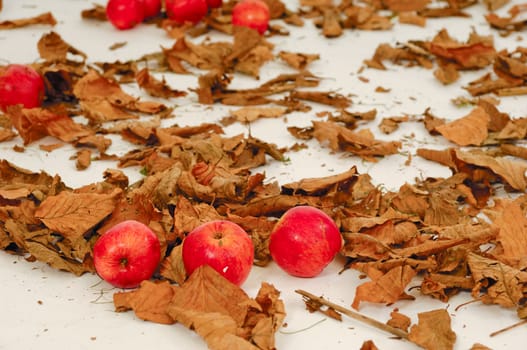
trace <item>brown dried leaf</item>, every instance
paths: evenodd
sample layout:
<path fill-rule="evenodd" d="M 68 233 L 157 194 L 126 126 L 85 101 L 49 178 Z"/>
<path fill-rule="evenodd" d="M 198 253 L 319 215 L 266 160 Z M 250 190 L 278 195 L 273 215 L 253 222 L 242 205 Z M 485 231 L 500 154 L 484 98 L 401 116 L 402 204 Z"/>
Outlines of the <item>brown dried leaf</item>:
<path fill-rule="evenodd" d="M 57 21 L 56 20 L 51 12 L 47 12 L 36 16 L 28 18 L 19 19 L 11 20 L 7 20 L 0 22 L 0 30 L 20 28 L 29 26 L 34 25 L 48 25 L 52 26 L 56 25 Z"/>
<path fill-rule="evenodd" d="M 427 7 L 431 0 L 387 0 L 383 2 L 385 6 L 386 5 L 388 9 L 395 12 L 408 11 L 417 11 L 422 10 Z"/>
<path fill-rule="evenodd" d="M 278 118 L 284 115 L 288 111 L 284 108 L 280 107 L 244 107 L 229 113 L 240 122 L 245 123 L 250 123 L 260 118 Z"/>
<path fill-rule="evenodd" d="M 360 350 L 378 350 L 377 346 L 376 346 L 372 340 L 366 340 L 361 346 Z"/>
<path fill-rule="evenodd" d="M 419 15 L 417 12 L 413 11 L 402 11 L 404 12 L 399 12 L 398 17 L 398 21 L 400 22 L 398 23 L 415 25 L 421 27 L 425 27 L 426 25 L 426 17 Z"/>
<path fill-rule="evenodd" d="M 407 332 L 411 324 L 411 319 L 407 316 L 401 313 L 396 309 L 391 312 L 390 315 L 391 318 L 387 321 L 387 324 L 395 328 L 397 328 L 403 330 Z"/>
<path fill-rule="evenodd" d="M 84 10 L 81 11 L 81 17 L 84 19 L 91 19 L 101 21 L 107 21 L 106 11 L 106 7 L 99 4 L 93 4 L 93 8 Z"/>
<path fill-rule="evenodd" d="M 149 94 L 154 97 L 167 98 L 172 98 L 177 97 L 186 96 L 187 93 L 183 91 L 175 90 L 169 87 L 164 79 L 160 81 L 151 75 L 148 68 L 144 68 L 136 73 L 136 80 L 140 88 L 144 89 Z"/>
<path fill-rule="evenodd" d="M 367 160 L 374 161 L 373 157 L 396 154 L 401 146 L 401 143 L 397 141 L 386 142 L 375 139 L 373 135 L 368 129 L 364 129 L 358 132 L 355 132 L 339 124 L 331 122 L 327 122 L 313 121 L 314 131 L 314 136 L 320 143 L 329 142 L 329 146 L 332 150 L 349 152 L 357 155 Z"/>
<path fill-rule="evenodd" d="M 497 304 L 506 307 L 518 307 L 525 296 L 523 292 L 527 283 L 527 272 L 514 268 L 496 260 L 489 259 L 471 252 L 468 255 L 467 261 L 475 283 L 472 293 L 473 297 L 487 304 Z"/>
<path fill-rule="evenodd" d="M 70 45 L 64 41 L 60 35 L 52 31 L 42 36 L 38 42 L 37 45 L 40 57 L 47 61 L 54 62 L 63 62 L 68 60 L 68 54 L 81 57 L 83 61 L 87 58 L 86 54 Z"/>
<path fill-rule="evenodd" d="M 76 166 L 77 170 L 84 170 L 88 168 L 90 166 L 91 162 L 92 153 L 91 150 L 87 149 L 82 149 L 77 152 L 75 156 L 76 160 Z"/>
<path fill-rule="evenodd" d="M 527 163 L 516 161 L 500 157 L 493 157 L 488 155 L 471 152 L 465 152 L 460 150 L 456 150 L 455 153 L 456 158 L 466 163 L 480 167 L 488 168 L 494 173 L 499 176 L 510 186 L 514 189 L 524 192 L 527 187 L 527 179 L 525 173 L 527 170 Z"/>
<path fill-rule="evenodd" d="M 482 145 L 488 136 L 488 125 L 490 121 L 490 117 L 483 108 L 478 106 L 472 110 L 469 114 L 459 119 L 436 127 L 435 129 L 442 135 L 449 140 L 461 146 L 476 145 Z"/>
<path fill-rule="evenodd" d="M 185 310 L 190 310 L 201 313 L 215 313 L 228 316 L 235 322 L 235 326 L 239 326 L 243 325 L 250 304 L 250 299 L 244 291 L 227 280 L 208 265 L 204 265 L 193 272 L 185 283 L 175 291 L 174 297 L 169 309 L 169 313 L 174 319 L 178 320 L 180 311 Z"/>
<path fill-rule="evenodd" d="M 118 292 L 113 295 L 113 301 L 117 312 L 124 312 L 132 309 L 140 319 L 163 324 L 172 324 L 176 322 L 168 313 L 167 310 L 175 295 L 175 291 L 178 287 L 172 285 L 166 281 L 159 282 L 147 281 L 143 281 L 137 290 L 126 292 Z"/>
<path fill-rule="evenodd" d="M 321 55 L 317 54 L 298 53 L 286 51 L 280 51 L 279 54 L 279 58 L 285 62 L 290 66 L 294 68 L 299 70 L 303 70 L 312 62 L 319 59 Z"/>
<path fill-rule="evenodd" d="M 483 68 L 493 63 L 496 53 L 493 43 L 492 36 L 480 36 L 474 32 L 472 32 L 466 44 L 460 43 L 451 37 L 445 28 L 439 32 L 429 44 L 429 48 L 430 52 L 440 58 L 457 64 L 462 69 L 470 69 Z"/>
<path fill-rule="evenodd" d="M 60 192 L 58 195 L 47 197 L 41 204 L 35 212 L 35 216 L 41 220 L 47 227 L 69 239 L 74 240 L 80 237 L 108 216 L 114 209 L 117 199 L 121 194 L 121 190 L 116 189 L 111 193 L 107 194 L 87 193 L 76 193 L 65 191 Z"/>
<path fill-rule="evenodd" d="M 375 276 L 370 276 L 372 281 L 361 284 L 356 289 L 356 293 L 352 305 L 353 308 L 358 310 L 360 303 L 364 301 L 371 302 L 390 304 L 403 299 L 414 299 L 410 295 L 406 294 L 404 290 L 416 274 L 416 272 L 410 266 L 400 266 L 392 269 L 384 274 L 378 272 L 374 272 Z"/>
<path fill-rule="evenodd" d="M 162 260 L 160 267 L 160 273 L 163 278 L 181 285 L 183 284 L 187 277 L 186 271 L 184 265 L 182 257 L 182 245 L 178 245 L 172 249 L 170 255 Z"/>
<path fill-rule="evenodd" d="M 456 335 L 451 328 L 451 320 L 448 312 L 444 309 L 439 309 L 426 312 L 418 313 L 418 325 L 412 325 L 408 338 L 412 342 L 428 350 L 444 350 L 453 349 L 456 339 Z"/>
<path fill-rule="evenodd" d="M 24 109 L 17 106 L 9 108 L 7 114 L 16 129 L 26 145 L 47 136 L 53 136 L 65 142 L 71 142 L 83 137 L 93 134 L 93 131 L 83 125 L 75 123 L 67 114 L 57 114 L 47 109 L 39 108 Z"/>
<path fill-rule="evenodd" d="M 492 209 L 486 211 L 488 215 L 492 215 L 493 219 L 493 226 L 499 230 L 496 239 L 498 245 L 496 253 L 492 253 L 499 260 L 513 267 L 522 268 L 527 264 L 527 219 L 526 214 L 518 202 L 511 201 L 504 201 L 500 206 L 499 212 L 490 213 Z"/>
<path fill-rule="evenodd" d="M 127 111 L 132 111 L 151 114 L 159 112 L 167 108 L 162 103 L 146 102 L 142 102 L 123 91 L 118 83 L 110 80 L 100 75 L 95 70 L 91 70 L 76 82 L 74 89 L 74 94 L 80 101 L 80 106 L 85 112 L 87 117 L 96 122 L 100 122 L 124 119 L 134 119 L 139 117 Z"/>
<path fill-rule="evenodd" d="M 332 106 L 336 108 L 345 109 L 351 105 L 351 99 L 343 95 L 333 92 L 304 91 L 293 90 L 295 91 L 291 91 L 290 95 L 292 98 L 310 101 L 327 105 Z"/>

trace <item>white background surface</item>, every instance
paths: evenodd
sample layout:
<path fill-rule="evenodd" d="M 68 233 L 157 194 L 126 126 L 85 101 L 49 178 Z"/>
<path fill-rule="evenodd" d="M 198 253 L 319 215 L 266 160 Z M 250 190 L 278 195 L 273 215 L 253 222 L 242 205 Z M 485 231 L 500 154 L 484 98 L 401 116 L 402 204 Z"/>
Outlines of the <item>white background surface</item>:
<path fill-rule="evenodd" d="M 450 170 L 414 157 L 410 166 L 403 165 L 415 146 L 450 147 L 444 139 L 430 137 L 420 124 L 405 123 L 395 134 L 380 135 L 376 126 L 382 117 L 422 114 L 428 106 L 434 115 L 450 119 L 466 115 L 471 109 L 454 107 L 449 99 L 467 95 L 461 87 L 483 72 L 464 72 L 459 83 L 446 87 L 436 81 L 431 70 L 390 66 L 388 71 L 367 70 L 358 73 L 364 59 L 370 58 L 380 42 L 394 43 L 412 39 L 429 40 L 442 28 L 447 28 L 452 37 L 464 42 L 473 28 L 480 34 L 494 34 L 496 49 L 514 49 L 520 44 L 517 33 L 505 39 L 489 28 L 483 17 L 485 10 L 482 4 L 468 10 L 473 15 L 471 19 L 464 18 L 429 20 L 425 29 L 396 23 L 393 30 L 381 32 L 348 31 L 340 38 L 328 40 L 308 20 L 302 29 L 291 28 L 290 36 L 269 38 L 276 45 L 274 52 L 282 50 L 320 54 L 321 58 L 308 68 L 316 75 L 324 77 L 318 91 L 330 90 L 353 95 L 352 111 L 364 111 L 377 108 L 378 121 L 366 125 L 382 139 L 403 141 L 402 154 L 386 158 L 377 163 L 367 163 L 349 155 L 334 154 L 312 142 L 307 150 L 287 154 L 291 162 L 275 163 L 264 169 L 268 181 L 277 180 L 282 183 L 337 173 L 356 165 L 361 173 L 370 173 L 374 183 L 395 190 L 405 182 L 413 182 L 415 177 L 449 176 Z M 206 349 L 205 343 L 196 335 L 180 325 L 167 326 L 140 321 L 130 312 L 121 314 L 113 312 L 112 294 L 116 291 L 92 274 L 80 278 L 0 252 L 0 349 Z M 347 318 L 340 323 L 324 316 L 307 312 L 300 296 L 294 293 L 294 289 L 304 289 L 347 307 L 351 304 L 357 285 L 361 283 L 355 270 L 337 274 L 343 262 L 338 259 L 316 279 L 291 278 L 273 265 L 265 268 L 255 267 L 243 287 L 250 296 L 255 296 L 262 280 L 272 283 L 282 292 L 288 314 L 285 327 L 276 335 L 277 349 L 358 349 L 365 340 L 372 339 L 380 349 L 418 349 L 409 342 L 391 339 L 390 335 Z M 36 43 L 43 34 L 51 30 L 60 34 L 64 40 L 86 53 L 90 62 L 125 60 L 172 45 L 173 40 L 153 26 L 142 25 L 130 31 L 118 32 L 108 23 L 82 21 L 80 11 L 92 7 L 92 0 L 6 0 L 0 20 L 24 18 L 50 10 L 59 22 L 54 28 L 40 26 L 0 32 L 0 60 L 4 63 L 28 63 L 38 60 Z M 475 303 L 454 309 L 469 299 L 467 295 L 454 297 L 448 305 L 420 295 L 413 289 L 416 300 L 399 302 L 391 307 L 362 303 L 360 311 L 381 321 L 387 321 L 394 306 L 417 322 L 416 313 L 440 308 L 449 310 L 457 337 L 456 349 L 469 349 L 476 341 L 495 349 L 523 349 L 526 337 L 524 326 L 491 339 L 488 334 L 518 321 L 514 311 Z M 11 151 L 14 144 L 23 144 L 19 138 L 12 142 L 0 144 L 0 157 L 34 171 L 44 170 L 52 174 L 58 173 L 68 185 L 74 187 L 101 180 L 103 171 L 116 165 L 108 162 L 94 162 L 87 171 L 77 172 L 68 147 L 48 153 L 38 150 L 38 144 L 55 143 L 53 139 L 42 139 L 22 154 Z M 311 114 L 289 114 L 286 120 L 262 120 L 252 124 L 250 129 L 253 136 L 287 147 L 297 141 L 286 130 L 286 125 L 309 126 L 317 110 L 329 110 L 316 105 Z M 192 125 L 219 120 L 232 108 L 216 105 L 206 110 L 197 104 L 195 94 L 189 93 L 188 97 L 175 99 L 175 118 L 165 124 Z M 231 87 L 256 85 L 289 69 L 277 60 L 262 67 L 260 82 L 236 76 Z M 525 116 L 525 98 L 503 98 L 499 110 L 515 117 Z M 172 87 L 182 90 L 197 85 L 197 76 L 166 76 L 166 80 Z M 124 154 L 130 146 L 115 139 L 109 153 Z M 237 124 L 225 128 L 228 135 L 249 131 L 249 127 Z M 132 181 L 141 178 L 137 168 L 124 169 Z M 126 47 L 113 51 L 108 49 L 113 43 L 127 41 Z M 373 92 L 378 85 L 392 90 L 383 94 Z M 369 79 L 369 83 L 360 82 L 359 75 Z M 297 2 L 289 0 L 291 9 Z"/>

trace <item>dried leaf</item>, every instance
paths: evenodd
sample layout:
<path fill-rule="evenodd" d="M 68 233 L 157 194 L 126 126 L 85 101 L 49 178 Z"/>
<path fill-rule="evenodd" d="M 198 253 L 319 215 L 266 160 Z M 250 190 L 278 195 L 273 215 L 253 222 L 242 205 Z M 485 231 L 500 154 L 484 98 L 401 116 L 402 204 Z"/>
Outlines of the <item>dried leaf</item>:
<path fill-rule="evenodd" d="M 53 62 L 60 61 L 67 61 L 69 54 L 80 57 L 83 61 L 87 58 L 86 54 L 70 45 L 64 41 L 60 35 L 53 31 L 46 34 L 41 37 L 37 44 L 40 57 L 47 61 Z"/>
<path fill-rule="evenodd" d="M 7 20 L 0 22 L 0 30 L 20 28 L 29 26 L 34 25 L 48 25 L 52 26 L 56 25 L 57 21 L 56 20 L 51 12 L 46 12 L 39 15 L 33 17 L 13 20 Z"/>
<path fill-rule="evenodd" d="M 469 253 L 467 261 L 469 265 L 475 284 L 472 293 L 473 297 L 487 304 L 497 304 L 506 307 L 515 307 L 519 306 L 521 301 L 524 300 L 525 296 L 523 291 L 527 282 L 527 273 L 514 268 L 496 260 L 489 259 L 473 253 Z"/>
<path fill-rule="evenodd" d="M 499 230 L 496 239 L 498 245 L 497 250 L 495 255 L 499 260 L 504 262 L 513 267 L 524 268 L 527 264 L 525 258 L 527 255 L 527 218 L 519 203 L 506 201 L 508 202 L 503 203 L 499 211 L 492 214 L 493 218 L 493 226 Z M 491 209 L 486 212 L 490 214 Z"/>
<path fill-rule="evenodd" d="M 130 310 L 134 311 L 137 317 L 144 320 L 164 324 L 172 324 L 176 322 L 167 312 L 168 307 L 171 303 L 177 287 L 172 285 L 166 281 L 159 282 L 143 281 L 137 290 L 126 292 L 118 292 L 113 295 L 113 301 L 117 312 L 122 312 Z"/>
<path fill-rule="evenodd" d="M 405 289 L 408 284 L 417 273 L 409 266 L 400 266 L 390 270 L 385 274 L 378 275 L 372 278 L 372 281 L 361 284 L 356 289 L 355 297 L 352 304 L 352 307 L 358 310 L 359 306 L 362 301 L 390 304 L 403 299 L 414 299 L 404 292 Z"/>
<path fill-rule="evenodd" d="M 435 128 L 440 133 L 449 140 L 461 146 L 476 145 L 482 145 L 488 136 L 488 125 L 490 121 L 490 118 L 483 108 L 477 107 L 467 115 L 455 121 L 441 125 Z"/>
<path fill-rule="evenodd" d="M 167 85 L 165 80 L 160 81 L 151 75 L 147 68 L 143 68 L 143 69 L 136 73 L 136 80 L 139 86 L 143 89 L 147 91 L 152 97 L 169 98 L 185 96 L 187 92 L 172 89 Z"/>
<path fill-rule="evenodd" d="M 387 321 L 387 324 L 391 326 L 402 330 L 407 331 L 411 324 L 411 319 L 407 316 L 401 313 L 396 310 L 395 310 L 390 313 L 390 320 Z"/>
<path fill-rule="evenodd" d="M 453 349 L 456 339 L 456 335 L 451 328 L 451 320 L 448 312 L 444 309 L 439 309 L 426 312 L 418 313 L 418 324 L 412 326 L 408 337 L 409 340 L 422 347 L 429 350 L 444 350 Z"/>
<path fill-rule="evenodd" d="M 113 193 L 108 194 L 86 193 L 76 193 L 64 191 L 55 196 L 49 196 L 41 203 L 34 215 L 41 220 L 47 227 L 69 239 L 73 240 L 83 235 L 109 215 L 114 209 L 117 198 L 121 195 L 121 191 L 116 189 Z"/>

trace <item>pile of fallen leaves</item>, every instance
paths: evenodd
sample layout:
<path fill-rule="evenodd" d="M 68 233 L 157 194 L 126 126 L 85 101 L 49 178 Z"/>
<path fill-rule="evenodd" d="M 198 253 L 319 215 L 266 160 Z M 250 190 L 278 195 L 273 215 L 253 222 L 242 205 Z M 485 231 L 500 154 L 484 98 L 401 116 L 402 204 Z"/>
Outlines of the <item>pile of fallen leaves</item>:
<path fill-rule="evenodd" d="M 452 122 L 424 111 L 423 116 L 384 118 L 380 126 L 387 135 L 404 122 L 421 122 L 432 136 L 448 139 L 456 147 L 440 150 L 417 148 L 416 155 L 451 168 L 452 174 L 449 178 L 429 178 L 405 184 L 397 191 L 382 191 L 367 174 L 359 174 L 355 167 L 336 175 L 282 184 L 266 181 L 265 174 L 253 170 L 272 161 L 284 161 L 287 153 L 306 147 L 302 142 L 313 138 L 332 151 L 349 153 L 371 162 L 400 151 L 401 142 L 377 140 L 371 130 L 358 127 L 378 118 L 375 110 L 359 113 L 350 110 L 351 99 L 334 91 L 316 91 L 320 79 L 307 69 L 319 56 L 297 52 L 276 52 L 273 44 L 250 29 L 232 28 L 227 16 L 233 3 L 225 3 L 223 12 L 213 11 L 200 27 L 178 26 L 161 17 L 154 22 L 174 38 L 173 46 L 131 61 L 90 63 L 85 54 L 51 31 L 37 42 L 41 60 L 34 64 L 46 81 L 46 99 L 43 108 L 25 109 L 13 106 L 0 116 L 0 142 L 20 137 L 27 146 L 49 135 L 58 141 L 43 150 L 49 152 L 67 142 L 79 149 L 74 157 L 78 169 L 87 169 L 94 160 L 114 160 L 119 167 L 140 166 L 145 178 L 131 185 L 121 169 L 107 169 L 103 181 L 72 189 L 57 175 L 30 172 L 4 160 L 0 161 L 0 248 L 78 275 L 94 271 L 91 246 L 104 231 L 120 221 L 133 218 L 149 225 L 162 241 L 163 261 L 154 279 L 143 283 L 139 289 L 114 295 L 117 311 L 133 309 L 140 318 L 161 323 L 180 322 L 202 335 L 210 348 L 274 349 L 274 334 L 286 316 L 284 306 L 275 287 L 265 282 L 254 300 L 206 267 L 187 277 L 181 262 L 180 245 L 186 234 L 199 224 L 218 218 L 236 222 L 250 234 L 255 246 L 255 264 L 264 266 L 269 262 L 268 237 L 276 220 L 285 210 L 298 205 L 311 205 L 326 211 L 339 225 L 344 242 L 341 254 L 347 258 L 345 267 L 359 270 L 370 279 L 358 286 L 351 306 L 357 310 L 363 302 L 390 304 L 411 297 L 406 291 L 415 276 L 422 276 L 421 293 L 444 301 L 463 291 L 469 291 L 475 300 L 514 309 L 520 319 L 527 319 L 527 163 L 527 149 L 520 144 L 527 138 L 527 118 L 513 118 L 497 108 L 495 96 L 526 93 L 527 55 L 525 48 L 496 52 L 492 38 L 472 33 L 466 42 L 459 42 L 442 29 L 431 41 L 416 40 L 394 47 L 383 43 L 365 63 L 368 68 L 385 69 L 387 62 L 435 69 L 434 75 L 445 84 L 455 81 L 464 70 L 493 69 L 465 88 L 474 97 L 470 113 Z M 388 30 L 393 24 L 386 11 L 396 14 L 400 22 L 424 25 L 424 18 L 465 15 L 463 9 L 477 1 L 449 1 L 446 8 L 429 7 L 429 1 L 366 1 L 364 5 L 304 0 L 296 14 L 278 0 L 271 0 L 272 18 L 300 26 L 306 18 L 314 20 L 328 38 L 340 35 L 343 30 Z M 223 127 L 232 123 L 249 123 L 261 118 L 280 118 L 292 112 L 310 112 L 312 103 L 324 104 L 330 109 L 308 127 L 288 129 L 300 142 L 286 149 L 248 135 L 225 136 Z M 193 92 L 200 103 L 239 106 L 220 123 L 163 127 L 161 121 L 172 116 L 172 110 L 159 99 L 176 99 Z M 271 60 L 282 60 L 297 71 L 292 74 L 281 74 L 250 89 L 229 88 L 238 73 L 258 78 L 260 67 Z M 176 90 L 147 69 L 189 75 L 190 68 L 200 70 L 198 85 L 186 91 Z M 514 6 L 508 19 L 488 13 L 488 23 L 504 32 L 521 29 L 526 22 L 514 22 L 525 6 Z M 0 22 L 2 30 L 37 23 L 56 24 L 51 13 L 34 18 Z M 134 146 L 121 157 L 107 153 L 112 141 L 107 135 L 115 133 Z M 211 29 L 230 34 L 231 41 L 194 40 Z M 121 85 L 133 83 L 156 100 L 144 100 L 126 93 Z M 426 333 L 417 331 L 408 339 L 426 348 L 432 349 Z M 98 6 L 81 14 L 87 19 L 104 19 L 104 11 Z M 454 341 L 446 314 L 445 348 L 452 348 Z M 270 35 L 288 35 L 284 26 L 273 25 Z M 491 10 L 503 4 L 499 1 L 486 1 Z M 24 146 L 17 146 L 14 151 L 23 152 Z M 497 196 L 505 190 L 510 196 Z M 77 122 L 80 115 L 88 122 Z"/>

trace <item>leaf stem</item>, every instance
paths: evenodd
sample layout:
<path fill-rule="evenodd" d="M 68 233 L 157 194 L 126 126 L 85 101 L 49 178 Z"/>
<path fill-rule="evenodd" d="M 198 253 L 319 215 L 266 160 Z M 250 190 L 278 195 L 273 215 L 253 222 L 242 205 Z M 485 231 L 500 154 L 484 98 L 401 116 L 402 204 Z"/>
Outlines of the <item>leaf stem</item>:
<path fill-rule="evenodd" d="M 491 333 L 491 334 L 488 336 L 493 337 L 517 327 L 527 323 L 527 318 L 516 323 L 499 330 Z"/>
<path fill-rule="evenodd" d="M 302 290 L 295 290 L 295 292 L 301 295 L 306 299 L 309 299 L 316 302 L 333 309 L 349 317 L 374 327 L 381 330 L 392 334 L 400 338 L 404 339 L 408 339 L 408 333 L 405 331 L 398 328 L 393 327 L 389 325 L 376 320 L 339 305 L 331 302 L 327 300 L 322 297 L 318 297 L 306 291 Z"/>

